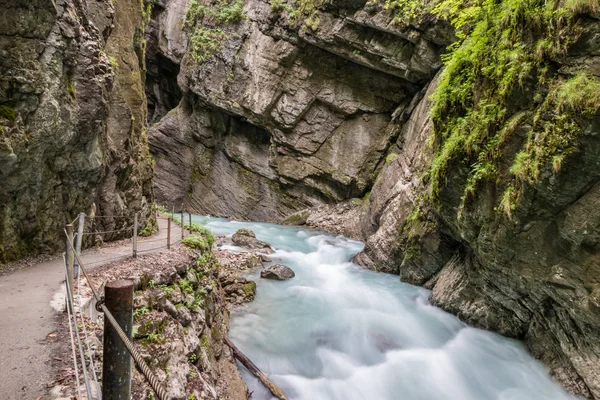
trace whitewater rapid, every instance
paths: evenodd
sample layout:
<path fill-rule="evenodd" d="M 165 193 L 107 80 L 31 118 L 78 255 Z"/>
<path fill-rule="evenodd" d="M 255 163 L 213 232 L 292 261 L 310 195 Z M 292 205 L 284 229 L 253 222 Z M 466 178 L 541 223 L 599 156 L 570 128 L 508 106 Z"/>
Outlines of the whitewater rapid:
<path fill-rule="evenodd" d="M 428 303 L 429 290 L 400 282 L 397 276 L 371 272 L 348 261 L 363 248 L 363 243 L 340 236 L 265 223 L 246 223 L 196 216 L 194 220 L 203 224 L 217 234 L 231 235 L 239 228 L 251 228 L 258 238 L 271 244 L 277 252 L 270 257 L 294 270 L 297 277 L 285 282 L 260 279 L 258 270 L 247 276 L 257 282 L 258 287 L 255 301 L 234 311 L 231 318 L 230 339 L 293 400 L 547 400 L 574 399 L 552 380 L 542 365 L 528 354 L 521 343 L 493 333 L 469 327 L 454 316 Z M 244 368 L 240 367 L 255 400 L 271 400 L 272 396 Z"/>

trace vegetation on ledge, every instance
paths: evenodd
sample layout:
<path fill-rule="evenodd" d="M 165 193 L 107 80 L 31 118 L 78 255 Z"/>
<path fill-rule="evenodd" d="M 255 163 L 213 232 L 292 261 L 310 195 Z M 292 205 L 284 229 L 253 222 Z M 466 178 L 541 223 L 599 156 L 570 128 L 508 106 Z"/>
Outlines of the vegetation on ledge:
<path fill-rule="evenodd" d="M 201 0 L 192 0 L 186 16 L 186 24 L 191 33 L 190 37 L 189 52 L 194 61 L 201 63 L 213 56 L 221 49 L 226 40 L 230 38 L 231 34 L 225 28 L 240 22 L 245 18 L 242 0 L 218 0 L 214 1 L 209 5 L 204 4 Z"/>
<path fill-rule="evenodd" d="M 462 38 L 450 48 L 450 52 L 444 57 L 445 67 L 433 97 L 432 117 L 436 133 L 431 141 L 436 147 L 436 154 L 426 178 L 429 187 L 428 200 L 435 204 L 439 201 L 440 191 L 445 187 L 449 171 L 458 166 L 467 167 L 468 173 L 460 210 L 477 190 L 479 184 L 485 180 L 500 183 L 504 192 L 499 208 L 508 212 L 516 207 L 524 183 L 534 184 L 539 178 L 542 170 L 549 169 L 556 172 L 576 147 L 579 135 L 587 120 L 599 110 L 600 102 L 597 96 L 600 80 L 581 71 L 557 72 L 556 60 L 566 55 L 567 50 L 580 34 L 579 15 L 598 8 L 595 0 L 568 5 L 538 0 L 483 0 L 478 2 L 447 0 L 430 7 L 431 12 L 451 20 Z M 498 167 L 504 147 L 517 129 L 526 130 L 524 148 L 516 155 L 507 183 Z M 389 2 L 385 4 L 407 11 L 411 19 L 415 11 L 408 6 L 413 2 Z"/>

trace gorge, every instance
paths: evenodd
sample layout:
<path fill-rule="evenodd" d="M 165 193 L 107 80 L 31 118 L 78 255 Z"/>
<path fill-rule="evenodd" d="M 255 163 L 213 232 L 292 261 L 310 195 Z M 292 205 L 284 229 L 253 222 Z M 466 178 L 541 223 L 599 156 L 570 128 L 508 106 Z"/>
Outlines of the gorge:
<path fill-rule="evenodd" d="M 80 213 L 120 216 L 101 223 L 105 231 L 130 226 L 135 212 L 150 230 L 154 225 L 153 203 L 202 215 L 300 225 L 343 235 L 366 243 L 353 262 L 375 271 L 398 274 L 401 281 L 431 289 L 429 301 L 472 325 L 523 341 L 533 356 L 540 359 L 565 390 L 585 398 L 600 399 L 600 139 L 600 7 L 597 0 L 439 0 L 433 1 L 289 0 L 0 0 L 0 125 L 0 263 L 62 248 L 61 227 Z"/>

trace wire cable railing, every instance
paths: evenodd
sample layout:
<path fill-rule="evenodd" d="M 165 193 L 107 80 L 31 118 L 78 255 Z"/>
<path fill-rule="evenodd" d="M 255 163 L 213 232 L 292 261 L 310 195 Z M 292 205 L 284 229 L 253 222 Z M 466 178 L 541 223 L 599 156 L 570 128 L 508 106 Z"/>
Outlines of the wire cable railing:
<path fill-rule="evenodd" d="M 130 231 L 131 229 L 132 231 L 133 227 L 129 227 L 127 228 L 120 229 L 114 230 L 101 231 L 89 232 L 84 232 L 83 235 L 97 235 L 113 233 Z"/>
<path fill-rule="evenodd" d="M 80 290 L 81 284 L 80 274 L 77 275 L 77 301 L 78 308 L 76 312 L 72 284 L 68 278 L 68 266 L 66 254 L 64 256 L 66 277 L 67 304 L 72 350 L 75 369 L 75 378 L 77 386 L 77 393 L 81 399 L 82 379 L 86 397 L 90 400 L 102 400 L 102 393 L 94 360 L 94 352 L 91 345 L 86 325 L 86 318 Z M 76 250 L 75 241 L 76 236 L 70 235 L 65 228 L 67 250 L 73 253 L 74 260 L 83 274 L 91 291 L 96 304 L 96 309 L 104 313 L 105 317 L 105 323 L 109 323 L 120 338 L 142 373 L 160 400 L 168 399 L 165 388 L 153 373 L 144 360 L 139 352 L 123 331 L 109 310 L 103 303 L 103 298 L 96 289 L 88 273 L 88 267 L 100 264 L 105 264 L 113 261 L 122 260 L 132 257 L 132 254 L 121 255 L 84 264 L 81 258 L 80 252 Z M 140 244 L 157 244 L 166 240 L 166 245 L 152 247 L 137 251 L 135 245 L 133 255 L 140 253 L 148 253 L 168 248 L 181 242 L 182 238 L 171 243 L 169 234 L 166 238 L 139 240 Z M 134 244 L 137 239 L 137 232 L 134 226 L 122 229 L 109 231 L 87 232 L 81 232 L 82 236 L 94 234 L 113 233 L 127 231 L 134 229 Z M 77 311 L 81 325 L 81 332 L 78 323 Z M 73 223 L 82 217 L 78 216 Z M 86 353 L 90 360 L 86 361 Z M 84 353 L 84 347 L 88 351 Z M 100 218 L 100 215 L 93 218 Z M 169 220 L 169 217 L 162 217 Z"/>
<path fill-rule="evenodd" d="M 66 285 L 67 293 L 67 310 L 71 310 L 70 317 L 72 317 L 72 321 L 74 328 L 77 340 L 77 345 L 79 352 L 79 356 L 82 368 L 83 377 L 86 390 L 87 398 L 91 400 L 91 389 L 89 379 L 87 375 L 87 368 L 82 343 L 81 337 L 79 332 L 79 328 L 75 311 L 74 307 L 74 303 L 72 295 L 71 283 L 68 276 L 66 257 L 65 256 L 64 261 L 66 277 L 65 281 Z M 71 320 L 68 322 L 71 323 Z"/>

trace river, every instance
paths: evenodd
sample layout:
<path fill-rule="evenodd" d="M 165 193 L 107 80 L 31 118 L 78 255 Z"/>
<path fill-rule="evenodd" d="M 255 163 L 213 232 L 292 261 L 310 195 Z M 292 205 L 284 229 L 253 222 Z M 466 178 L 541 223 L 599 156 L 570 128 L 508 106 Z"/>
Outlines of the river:
<path fill-rule="evenodd" d="M 194 221 L 202 223 L 217 234 L 232 235 L 239 227 L 253 230 L 258 238 L 271 244 L 276 251 L 271 257 L 295 270 L 296 277 L 288 281 L 275 281 L 260 279 L 258 270 L 247 276 L 258 283 L 256 301 L 233 310 L 230 328 L 230 339 L 294 400 L 518 400 L 573 399 L 550 378 L 543 365 L 531 357 L 520 342 L 486 331 L 469 327 L 454 316 L 428 303 L 429 290 L 400 282 L 397 276 L 373 272 L 349 262 L 364 247 L 361 242 L 320 232 L 264 223 L 238 222 L 217 218 L 194 216 Z M 241 366 L 244 378 L 253 394 L 253 400 L 271 400 L 272 396 Z"/>

